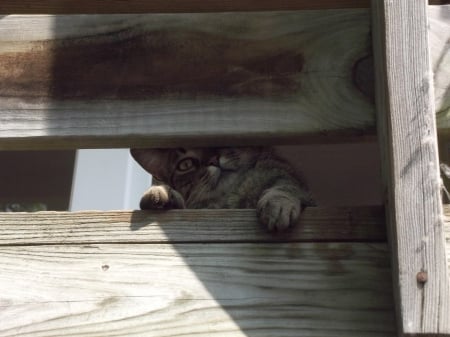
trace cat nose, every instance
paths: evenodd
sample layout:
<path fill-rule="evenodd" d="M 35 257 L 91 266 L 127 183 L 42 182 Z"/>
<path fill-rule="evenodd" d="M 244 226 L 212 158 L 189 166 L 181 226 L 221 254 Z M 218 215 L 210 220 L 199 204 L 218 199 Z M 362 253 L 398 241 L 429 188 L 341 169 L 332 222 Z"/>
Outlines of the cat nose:
<path fill-rule="evenodd" d="M 219 155 L 214 155 L 216 156 L 211 157 L 208 162 L 208 166 L 214 166 L 219 167 Z"/>

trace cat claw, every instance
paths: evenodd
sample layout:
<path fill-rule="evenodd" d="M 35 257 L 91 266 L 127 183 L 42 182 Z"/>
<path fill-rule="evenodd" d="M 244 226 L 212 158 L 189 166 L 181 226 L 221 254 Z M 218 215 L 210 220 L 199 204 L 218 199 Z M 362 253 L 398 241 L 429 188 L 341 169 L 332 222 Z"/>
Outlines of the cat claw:
<path fill-rule="evenodd" d="M 184 200 L 180 194 L 172 189 L 166 185 L 151 186 L 144 194 L 140 202 L 140 207 L 142 210 L 151 209 L 174 209 L 185 208 Z"/>
<path fill-rule="evenodd" d="M 284 231 L 295 224 L 297 222 L 300 215 L 300 205 L 292 201 L 285 198 L 280 199 L 276 200 L 268 200 L 263 198 L 257 205 L 257 215 L 261 223 L 266 226 L 269 231 Z"/>

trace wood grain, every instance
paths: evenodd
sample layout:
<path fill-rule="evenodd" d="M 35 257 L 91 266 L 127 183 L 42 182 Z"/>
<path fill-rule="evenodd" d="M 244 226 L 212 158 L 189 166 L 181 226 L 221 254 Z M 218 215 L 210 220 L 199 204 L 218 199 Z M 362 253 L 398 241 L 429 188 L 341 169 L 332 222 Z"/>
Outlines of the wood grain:
<path fill-rule="evenodd" d="M 31 218 L 29 213 L 0 213 L 0 245 L 27 245 L 99 243 L 128 243 L 139 242 L 143 243 L 236 242 L 375 242 L 382 242 L 386 240 L 384 221 L 384 212 L 382 207 L 361 207 L 357 208 L 306 208 L 298 225 L 288 232 L 275 234 L 269 233 L 258 223 L 255 210 L 190 210 L 115 212 L 41 212 L 33 214 Z"/>
<path fill-rule="evenodd" d="M 254 210 L 174 210 L 163 212 L 152 211 L 64 212 L 48 212 L 28 213 L 0 213 L 0 225 L 1 231 L 0 246 L 29 245 L 48 245 L 62 243 L 68 244 L 95 243 L 192 243 L 199 242 L 212 243 L 299 242 L 359 242 L 381 242 L 386 239 L 385 230 L 384 208 L 380 206 L 367 207 L 315 208 L 307 208 L 302 215 L 300 222 L 293 230 L 284 235 L 267 233 L 257 222 Z M 450 245 L 450 205 L 444 205 L 445 228 L 448 245 Z"/>
<path fill-rule="evenodd" d="M 180 12 L 201 12 L 246 11 L 281 10 L 329 9 L 344 8 L 367 8 L 370 4 L 370 0 L 322 0 L 318 1 L 298 0 L 281 0 L 277 1 L 263 0 L 256 2 L 249 0 L 242 0 L 238 1 L 228 0 L 211 0 L 205 1 L 191 0 L 187 1 L 177 0 L 172 0 L 168 1 L 158 0 L 147 1 L 143 0 L 130 0 L 126 1 L 114 0 L 103 1 L 99 0 L 43 0 L 39 1 L 27 0 L 23 0 L 19 2 L 14 0 L 3 0 L 0 4 L 0 13 L 5 14 L 97 14 L 130 13 L 167 12 L 171 13 Z M 430 5 L 448 4 L 449 0 L 429 0 Z"/>
<path fill-rule="evenodd" d="M 428 44 L 426 2 L 423 0 L 375 1 L 373 3 L 374 50 L 376 63 L 378 130 L 382 153 L 388 225 L 392 250 L 394 280 L 399 328 L 402 335 L 412 336 L 418 334 L 450 334 L 450 283 L 447 269 L 440 186 L 437 140 L 435 121 L 431 66 Z M 421 272 L 427 273 L 428 281 L 423 284 L 418 282 L 417 275 Z"/>
<path fill-rule="evenodd" d="M 284 144 L 302 141 L 307 142 L 362 141 L 373 139 L 374 131 L 373 83 L 369 15 L 366 9 L 295 12 L 188 14 L 76 16 L 4 16 L 0 21 L 0 149 L 72 148 L 201 145 L 238 145 L 244 143 Z M 438 120 L 442 133 L 450 129 L 446 112 L 450 105 L 448 93 L 450 89 L 450 54 L 447 47 L 450 6 L 430 7 L 430 37 L 434 65 Z"/>
<path fill-rule="evenodd" d="M 182 226 L 178 227 L 179 234 L 199 239 L 195 231 L 211 231 L 212 240 L 207 234 L 203 236 L 204 243 L 186 240 L 182 243 L 140 242 L 141 238 L 118 240 L 117 236 L 126 236 L 125 230 L 131 231 L 132 223 L 129 212 L 123 212 L 123 218 L 118 212 L 94 213 L 71 213 L 2 214 L 2 235 L 7 237 L 25 235 L 26 239 L 21 242 L 11 240 L 8 246 L 0 246 L 0 289 L 8 289 L 0 293 L 0 336 L 42 337 L 57 336 L 170 336 L 179 335 L 255 337 L 270 336 L 326 336 L 383 337 L 396 336 L 393 308 L 389 255 L 386 245 L 382 243 L 331 242 L 315 243 L 239 243 L 236 239 L 234 227 L 221 235 L 230 235 L 230 242 L 214 243 L 216 229 L 212 222 L 209 229 L 198 225 L 200 221 L 194 221 L 188 211 L 166 212 L 166 218 L 159 214 L 141 213 L 144 218 L 158 217 L 161 228 L 166 228 L 170 221 L 176 223 L 183 216 L 189 220 L 192 230 L 186 232 Z M 338 214 L 325 210 L 310 210 L 322 214 L 332 228 L 331 217 L 336 218 L 338 227 L 346 228 Z M 379 207 L 376 215 L 362 217 L 352 216 L 356 225 L 366 223 L 368 218 L 377 218 L 376 222 L 383 221 Z M 246 223 L 239 211 L 227 210 L 231 224 L 233 218 Z M 446 225 L 450 249 L 450 206 L 446 206 Z M 42 240 L 39 232 L 51 233 L 55 240 Z M 114 236 L 115 244 L 106 244 L 105 235 Z M 360 208 L 360 213 L 373 212 L 372 208 Z M 23 230 L 23 226 L 35 227 L 28 232 Z M 80 226 L 80 234 L 74 234 L 76 226 Z M 106 227 L 110 224 L 112 228 L 108 235 Z M 66 230 L 66 240 L 61 233 Z M 35 240 L 29 233 L 35 232 Z"/>
<path fill-rule="evenodd" d="M 294 142 L 298 136 L 340 134 L 364 137 L 368 131 L 373 135 L 374 131 L 370 83 L 371 59 L 366 57 L 370 51 L 369 18 L 367 10 L 299 12 L 131 15 L 91 16 L 7 16 L 0 20 L 0 149 L 48 147 L 52 148 L 138 146 L 172 146 L 206 142 L 217 145 L 233 142 Z"/>
<path fill-rule="evenodd" d="M 361 9 L 297 12 L 135 15 L 77 16 L 5 16 L 0 21 L 0 149 L 13 149 L 166 146 L 210 144 L 215 145 L 251 143 L 264 143 L 325 142 L 373 139 L 374 130 L 372 61 L 369 41 L 370 28 L 368 10 Z M 448 93 L 450 89 L 450 54 L 446 48 L 449 6 L 430 7 L 432 52 L 434 63 L 439 123 L 443 131 L 450 128 L 445 114 L 450 105 Z"/>
<path fill-rule="evenodd" d="M 318 1 L 296 0 L 280 0 L 276 2 L 268 0 L 261 0 L 257 2 L 249 0 L 234 1 L 232 0 L 210 0 L 206 1 L 192 0 L 185 1 L 181 0 L 172 0 L 168 1 L 158 0 L 147 1 L 143 0 L 129 0 L 127 1 L 113 0 L 104 1 L 100 0 L 81 1 L 69 0 L 46 0 L 37 2 L 32 0 L 26 0 L 18 2 L 13 0 L 3 0 L 0 4 L 0 13 L 9 14 L 106 14 L 164 12 L 170 13 L 185 12 L 214 12 L 247 11 L 285 10 L 318 9 L 355 8 L 368 8 L 370 3 L 369 0 L 322 0 Z"/>
<path fill-rule="evenodd" d="M 385 244 L 339 244 L 327 243 L 281 244 L 229 244 L 145 245 L 139 244 L 70 246 L 0 247 L 0 288 L 7 290 L 0 293 L 0 336 L 42 337 L 59 336 L 213 336 L 260 337 L 264 336 L 393 337 L 395 333 L 388 252 Z"/>

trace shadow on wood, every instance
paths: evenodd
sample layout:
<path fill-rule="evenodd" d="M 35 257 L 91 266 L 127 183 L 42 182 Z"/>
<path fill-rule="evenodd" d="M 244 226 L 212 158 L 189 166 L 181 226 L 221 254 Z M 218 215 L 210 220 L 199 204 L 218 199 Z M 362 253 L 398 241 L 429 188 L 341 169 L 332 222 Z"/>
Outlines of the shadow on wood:
<path fill-rule="evenodd" d="M 383 210 L 380 206 L 366 208 L 306 209 L 300 224 L 292 231 L 284 235 L 269 234 L 256 223 L 256 210 L 176 210 L 165 212 L 148 211 L 122 212 L 36 213 L 31 220 L 29 214 L 0 214 L 0 263 L 1 269 L 0 286 L 9 289 L 0 295 L 1 317 L 0 337 L 14 335 L 40 337 L 52 335 L 114 336 L 169 336 L 182 335 L 251 337 L 272 336 L 312 336 L 395 337 L 395 330 L 389 256 L 385 239 Z"/>
<path fill-rule="evenodd" d="M 0 100 L 2 112 L 0 134 L 5 147 L 43 145 L 53 147 L 113 147 L 120 143 L 135 147 L 147 145 L 160 146 L 176 146 L 182 143 L 199 141 L 221 145 L 232 142 L 254 142 L 291 143 L 301 135 L 355 134 L 358 139 L 374 133 L 373 101 L 368 10 L 298 12 L 186 14 L 124 15 L 96 16 L 11 16 L 0 20 Z"/>
<path fill-rule="evenodd" d="M 172 247 L 208 293 L 204 299 L 211 299 L 210 308 L 216 306 L 219 315 L 206 315 L 205 307 L 198 308 L 176 324 L 189 335 L 193 328 L 200 333 L 211 334 L 211 323 L 217 329 L 234 331 L 233 336 L 257 337 L 265 335 L 276 336 L 311 336 L 316 334 L 323 336 L 395 336 L 395 327 L 390 270 L 384 235 L 377 231 L 384 229 L 382 208 L 342 209 L 330 209 L 329 213 L 323 209 L 308 208 L 296 229 L 287 233 L 267 233 L 256 221 L 254 210 L 244 210 L 250 221 L 233 221 L 224 213 L 224 222 L 207 229 L 208 237 L 199 240 L 202 244 L 194 249 L 183 243 L 175 243 Z M 181 233 L 162 226 L 160 227 L 168 241 L 176 241 Z M 131 222 L 144 224 L 141 213 L 134 213 Z M 187 227 L 197 222 L 195 216 L 184 218 Z M 237 234 L 244 227 L 255 232 L 250 235 Z M 230 240 L 230 232 L 236 232 L 236 241 Z M 189 301 L 190 295 L 181 295 L 182 301 Z M 215 238 L 210 234 L 217 230 L 222 233 Z M 248 244 L 256 239 L 260 244 Z M 131 229 L 146 231 L 145 227 Z M 329 325 L 329 317 L 333 317 L 333 323 Z M 262 246 L 261 242 L 273 242 Z M 193 228 L 191 233 L 201 228 Z M 210 217 L 217 220 L 220 216 Z M 203 244 L 210 240 L 210 244 Z"/>
<path fill-rule="evenodd" d="M 378 207 L 323 209 L 306 209 L 299 225 L 287 236 L 274 236 L 261 229 L 257 222 L 254 210 L 177 210 L 166 212 L 88 212 L 66 213 L 44 212 L 32 215 L 0 213 L 0 239 L 0 288 L 9 290 L 0 294 L 0 336 L 42 337 L 52 335 L 114 336 L 121 335 L 161 336 L 186 335 L 257 337 L 264 336 L 313 336 L 396 337 L 389 253 L 385 241 L 383 208 Z M 446 215 L 447 247 L 450 247 L 450 207 L 445 207 Z"/>
<path fill-rule="evenodd" d="M 88 16 L 8 16 L 0 18 L 0 149 L 119 147 L 199 145 L 198 141 L 214 145 L 237 144 L 245 142 L 283 144 L 304 141 L 325 142 L 373 139 L 375 132 L 369 14 L 367 9 L 345 10 L 243 13 L 126 15 Z M 430 40 L 435 76 L 436 103 L 440 132 L 446 132 L 450 127 L 447 116 L 450 60 L 446 46 L 450 30 L 446 19 L 450 6 L 430 7 Z"/>

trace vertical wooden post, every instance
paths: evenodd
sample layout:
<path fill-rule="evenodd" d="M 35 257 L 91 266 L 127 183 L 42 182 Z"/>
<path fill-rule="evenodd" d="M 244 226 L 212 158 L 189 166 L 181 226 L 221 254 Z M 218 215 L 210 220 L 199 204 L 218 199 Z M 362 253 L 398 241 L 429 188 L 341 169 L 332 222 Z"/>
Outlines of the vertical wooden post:
<path fill-rule="evenodd" d="M 443 336 L 450 333 L 450 286 L 447 269 L 443 224 L 443 215 L 440 191 L 437 139 L 434 108 L 432 74 L 428 44 L 427 0 L 372 0 L 374 54 L 376 71 L 378 134 L 381 146 L 385 187 L 387 218 L 393 259 L 394 285 L 400 334 L 406 336 L 421 334 Z"/>

